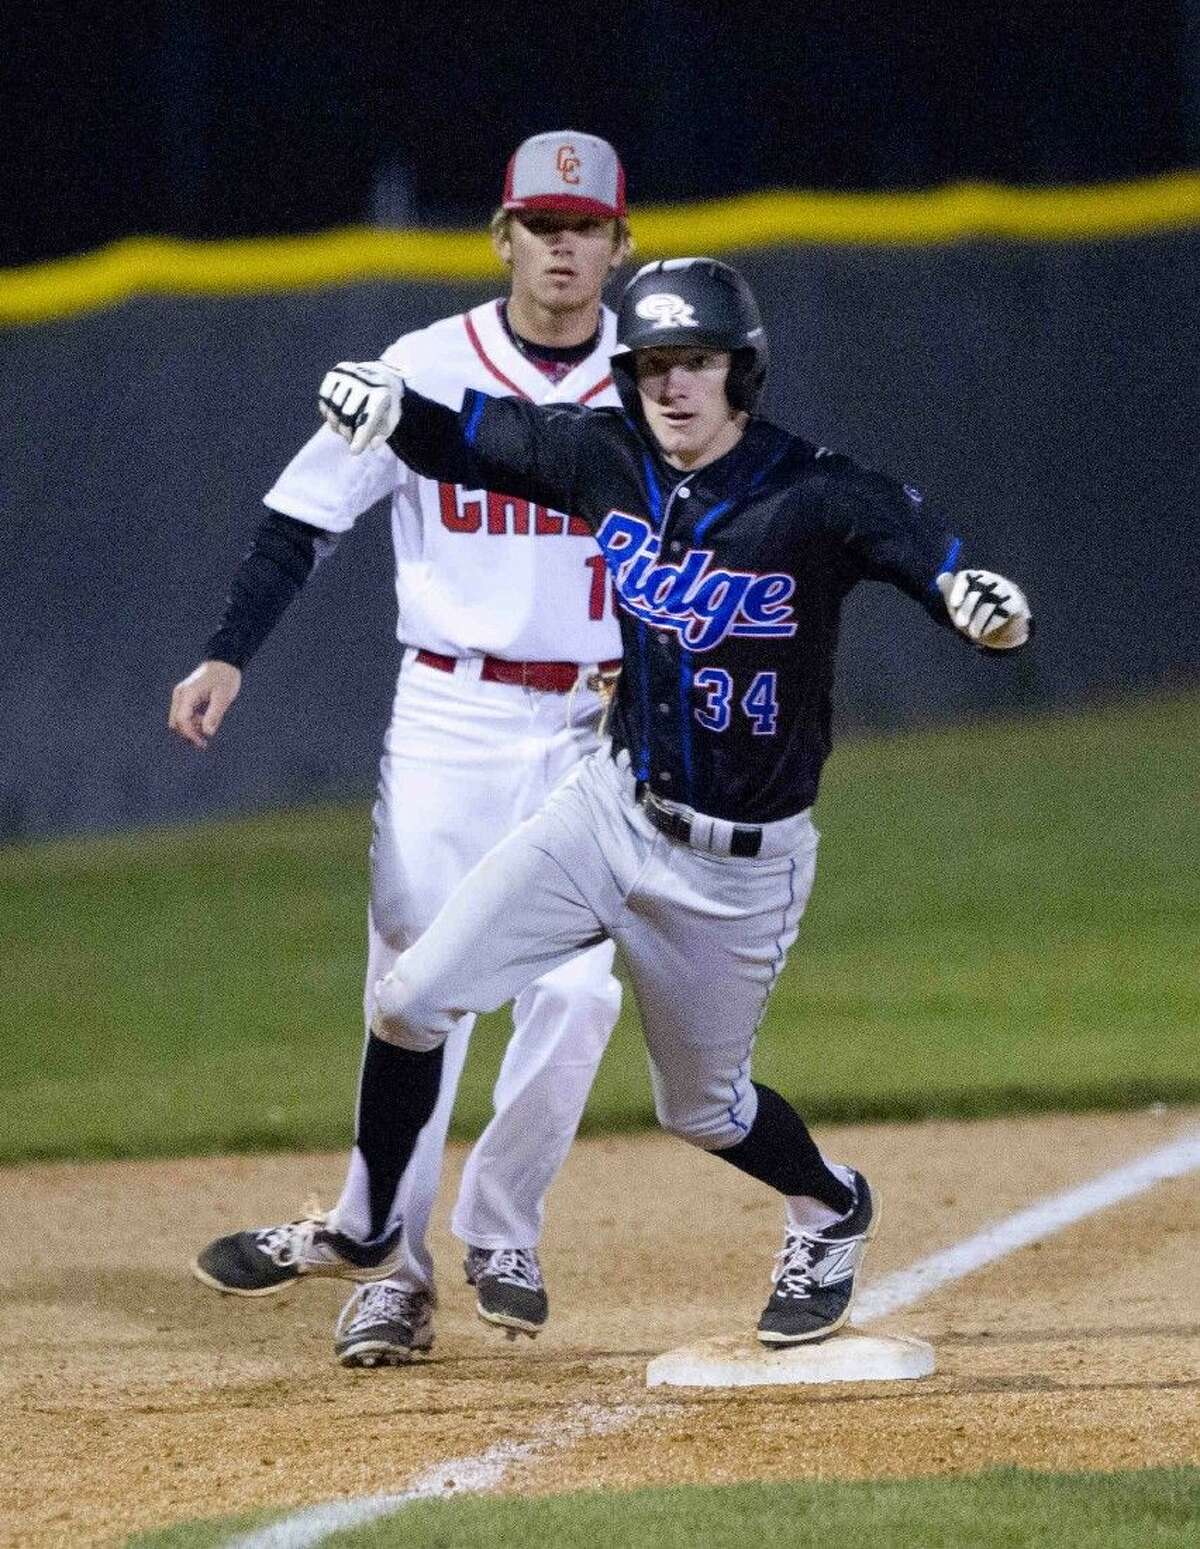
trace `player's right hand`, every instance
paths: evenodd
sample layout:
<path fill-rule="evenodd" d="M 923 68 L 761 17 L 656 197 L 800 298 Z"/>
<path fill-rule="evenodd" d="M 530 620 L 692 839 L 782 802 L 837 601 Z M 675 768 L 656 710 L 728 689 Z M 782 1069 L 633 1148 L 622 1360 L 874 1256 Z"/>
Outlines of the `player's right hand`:
<path fill-rule="evenodd" d="M 177 684 L 173 691 L 168 720 L 169 729 L 197 748 L 203 749 L 219 728 L 224 716 L 238 695 L 242 679 L 241 670 L 223 661 L 210 660 L 202 663 L 187 677 Z"/>
<path fill-rule="evenodd" d="M 341 362 L 325 375 L 319 390 L 318 407 L 328 426 L 346 440 L 354 454 L 383 445 L 394 430 L 400 419 L 404 379 L 392 368 L 379 361 L 366 363 Z"/>

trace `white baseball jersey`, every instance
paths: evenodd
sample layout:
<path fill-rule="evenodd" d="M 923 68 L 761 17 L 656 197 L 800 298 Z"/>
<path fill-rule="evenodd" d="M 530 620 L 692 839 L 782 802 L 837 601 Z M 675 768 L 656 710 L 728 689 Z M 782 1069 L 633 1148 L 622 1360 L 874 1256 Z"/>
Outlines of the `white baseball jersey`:
<path fill-rule="evenodd" d="M 621 648 L 604 560 L 584 522 L 523 500 L 446 484 L 414 474 L 385 446 L 355 458 L 340 436 L 323 426 L 290 462 L 263 500 L 272 509 L 333 534 L 344 533 L 374 503 L 391 495 L 399 638 L 407 644 L 452 656 L 489 654 L 512 660 L 595 663 L 619 657 Z M 500 301 L 493 301 L 399 338 L 382 356 L 419 392 L 457 410 L 468 387 L 495 395 L 515 394 L 540 403 L 618 404 L 608 364 L 615 345 L 615 316 L 604 307 L 597 347 L 556 385 L 516 347 L 503 324 Z"/>

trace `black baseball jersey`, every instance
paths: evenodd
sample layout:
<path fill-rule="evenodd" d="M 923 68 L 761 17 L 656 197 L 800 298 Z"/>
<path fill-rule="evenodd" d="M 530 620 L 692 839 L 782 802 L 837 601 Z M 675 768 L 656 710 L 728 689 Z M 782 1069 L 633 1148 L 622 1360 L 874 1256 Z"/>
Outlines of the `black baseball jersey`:
<path fill-rule="evenodd" d="M 593 529 L 614 580 L 625 655 L 612 722 L 614 750 L 627 749 L 637 776 L 657 795 L 718 818 L 760 824 L 795 814 L 813 803 L 831 740 L 831 692 L 841 607 L 861 578 L 891 581 L 923 605 L 937 622 L 950 625 L 935 576 L 956 566 L 960 541 L 929 513 L 918 492 L 799 439 L 762 418 L 752 418 L 738 444 L 722 458 L 689 474 L 667 465 L 648 432 L 619 410 L 550 406 L 468 392 L 458 414 L 405 389 L 401 420 L 389 443 L 406 464 L 432 477 L 511 494 L 581 515 Z"/>

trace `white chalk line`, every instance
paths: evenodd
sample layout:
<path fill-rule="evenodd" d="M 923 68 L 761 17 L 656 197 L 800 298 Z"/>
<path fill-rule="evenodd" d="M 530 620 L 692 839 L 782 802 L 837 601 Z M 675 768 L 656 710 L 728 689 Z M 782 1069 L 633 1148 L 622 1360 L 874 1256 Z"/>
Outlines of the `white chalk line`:
<path fill-rule="evenodd" d="M 1144 1192 L 1162 1182 L 1200 1169 L 1200 1135 L 1197 1131 L 1062 1193 L 1047 1197 L 955 1245 L 868 1285 L 858 1296 L 851 1323 L 864 1325 L 919 1302 L 939 1289 L 993 1263 L 1019 1249 Z M 499 1485 L 512 1465 L 588 1437 L 616 1432 L 644 1411 L 634 1405 L 608 1409 L 581 1405 L 540 1425 L 524 1442 L 499 1443 L 478 1454 L 448 1461 L 419 1474 L 404 1491 L 319 1504 L 228 1542 L 227 1549 L 308 1549 L 340 1530 L 377 1520 L 413 1501 L 487 1491 Z"/>
<path fill-rule="evenodd" d="M 908 1307 L 944 1286 L 989 1265 L 1012 1252 L 1148 1190 L 1160 1182 L 1200 1169 L 1200 1133 L 1186 1136 L 1063 1193 L 1043 1199 L 954 1246 L 872 1283 L 857 1297 L 851 1323 L 859 1326 Z"/>
<path fill-rule="evenodd" d="M 339 1530 L 372 1522 L 414 1501 L 483 1492 L 498 1485 L 512 1465 L 554 1449 L 569 1446 L 588 1437 L 605 1435 L 624 1428 L 642 1411 L 632 1406 L 604 1407 L 580 1404 L 543 1422 L 524 1441 L 497 1443 L 479 1454 L 448 1460 L 418 1474 L 404 1491 L 319 1504 L 262 1528 L 229 1540 L 226 1549 L 308 1549 Z"/>

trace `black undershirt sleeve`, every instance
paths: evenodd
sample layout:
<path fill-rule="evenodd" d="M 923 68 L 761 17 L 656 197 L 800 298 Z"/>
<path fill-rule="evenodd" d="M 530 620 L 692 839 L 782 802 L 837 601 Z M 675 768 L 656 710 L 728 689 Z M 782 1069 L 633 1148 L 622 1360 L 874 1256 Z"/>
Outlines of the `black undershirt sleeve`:
<path fill-rule="evenodd" d="M 219 627 L 205 644 L 202 660 L 220 660 L 241 669 L 249 663 L 317 564 L 334 549 L 336 537 L 320 529 L 269 509 L 232 579 Z"/>

